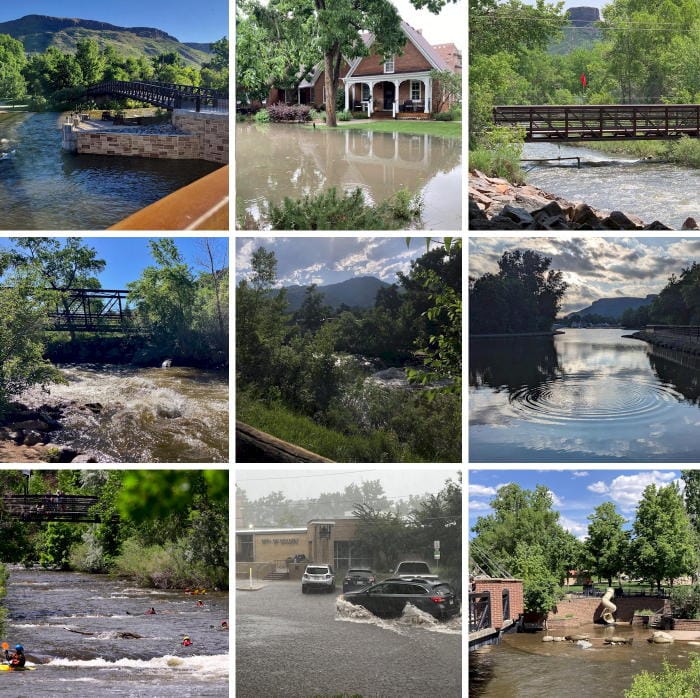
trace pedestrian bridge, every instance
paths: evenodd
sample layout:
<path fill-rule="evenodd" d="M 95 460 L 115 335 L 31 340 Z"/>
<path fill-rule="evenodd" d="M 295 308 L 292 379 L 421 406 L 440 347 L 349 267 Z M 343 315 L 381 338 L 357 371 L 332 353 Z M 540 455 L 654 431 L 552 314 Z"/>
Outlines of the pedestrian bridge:
<path fill-rule="evenodd" d="M 192 109 L 198 112 L 203 109 L 209 111 L 228 112 L 228 93 L 203 87 L 159 82 L 155 81 L 124 81 L 112 80 L 99 83 L 87 88 L 86 95 L 91 97 L 111 95 L 129 98 L 169 110 L 178 109 Z"/>
<path fill-rule="evenodd" d="M 700 137 L 700 104 L 641 104 L 637 105 L 513 105 L 495 106 L 493 110 L 494 123 L 498 126 L 520 126 L 525 128 L 525 142 L 563 142 L 617 140 L 649 140 L 676 139 L 683 136 Z"/>
<path fill-rule="evenodd" d="M 80 523 L 99 523 L 101 520 L 100 515 L 91 511 L 92 507 L 98 502 L 98 498 L 94 496 L 85 496 L 58 494 L 48 495 L 7 495 L 2 497 L 2 516 L 27 522 L 45 522 L 56 521 Z"/>
<path fill-rule="evenodd" d="M 134 331 L 135 327 L 132 321 L 133 315 L 128 305 L 128 290 L 68 288 L 66 289 L 54 289 L 58 295 L 54 309 L 47 314 L 51 324 L 48 329 L 56 331 L 107 333 Z"/>

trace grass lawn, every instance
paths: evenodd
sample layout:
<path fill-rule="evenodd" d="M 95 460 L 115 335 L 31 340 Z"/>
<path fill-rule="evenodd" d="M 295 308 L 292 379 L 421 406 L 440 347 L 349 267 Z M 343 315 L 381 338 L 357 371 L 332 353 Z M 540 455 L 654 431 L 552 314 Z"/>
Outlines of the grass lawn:
<path fill-rule="evenodd" d="M 359 119 L 354 121 L 337 123 L 339 128 L 359 129 L 378 132 L 395 132 L 418 135 L 426 134 L 450 138 L 462 138 L 462 121 L 446 122 L 442 121 L 400 120 L 393 120 L 370 121 Z"/>
<path fill-rule="evenodd" d="M 397 441 L 394 435 L 383 431 L 374 432 L 371 436 L 347 435 L 317 424 L 310 418 L 295 413 L 280 404 L 267 405 L 251 399 L 240 392 L 237 396 L 237 419 L 253 427 L 337 462 L 417 462 L 421 459 Z"/>

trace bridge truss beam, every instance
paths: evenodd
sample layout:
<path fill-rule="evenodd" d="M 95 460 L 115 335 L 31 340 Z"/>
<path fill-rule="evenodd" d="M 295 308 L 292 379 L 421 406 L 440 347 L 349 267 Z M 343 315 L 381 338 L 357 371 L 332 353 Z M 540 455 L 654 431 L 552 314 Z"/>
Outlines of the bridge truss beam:
<path fill-rule="evenodd" d="M 105 333 L 133 331 L 131 310 L 128 306 L 128 291 L 124 290 L 96 289 L 57 289 L 60 296 L 56 301 L 55 311 L 49 312 L 48 316 L 52 323 L 50 330 L 55 331 L 91 332 Z"/>

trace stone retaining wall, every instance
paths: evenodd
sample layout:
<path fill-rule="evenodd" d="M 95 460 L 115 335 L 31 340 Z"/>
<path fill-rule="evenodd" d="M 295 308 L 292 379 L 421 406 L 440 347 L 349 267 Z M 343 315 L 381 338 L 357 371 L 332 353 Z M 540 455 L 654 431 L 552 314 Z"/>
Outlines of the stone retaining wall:
<path fill-rule="evenodd" d="M 102 131 L 104 132 L 77 132 L 77 152 L 86 154 L 109 155 L 118 155 L 136 157 L 173 159 L 202 159 L 202 153 L 201 136 L 186 134 L 176 135 L 143 135 Z"/>
<path fill-rule="evenodd" d="M 549 613 L 547 619 L 547 628 L 552 629 L 559 627 L 573 627 L 598 621 L 602 615 L 603 609 L 600 597 L 574 597 L 558 601 L 554 611 Z M 670 607 L 668 599 L 642 596 L 625 597 L 613 598 L 611 602 L 616 605 L 617 609 L 614 615 L 617 622 L 630 622 L 636 610 L 642 610 L 649 609 L 653 611 L 670 613 Z"/>
<path fill-rule="evenodd" d="M 199 134 L 202 139 L 202 145 L 201 158 L 205 160 L 225 164 L 229 162 L 229 119 L 228 114 L 193 112 L 182 110 L 175 110 L 173 113 L 172 122 L 175 127 L 190 134 Z"/>

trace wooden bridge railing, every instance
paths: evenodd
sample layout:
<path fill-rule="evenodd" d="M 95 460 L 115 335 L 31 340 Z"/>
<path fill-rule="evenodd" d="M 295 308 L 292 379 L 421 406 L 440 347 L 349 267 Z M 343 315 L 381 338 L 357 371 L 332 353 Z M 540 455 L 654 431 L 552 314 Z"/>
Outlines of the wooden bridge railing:
<path fill-rule="evenodd" d="M 228 93 L 209 88 L 152 81 L 123 81 L 111 80 L 87 87 L 86 96 L 93 96 L 109 94 L 127 97 L 171 110 L 192 107 L 198 112 L 204 107 L 208 110 L 224 112 L 228 112 Z"/>
<path fill-rule="evenodd" d="M 98 501 L 98 497 L 60 494 L 52 495 L 7 495 L 2 497 L 2 505 L 3 515 L 24 521 L 31 521 L 100 522 L 100 516 L 89 511 Z"/>
<path fill-rule="evenodd" d="M 524 126 L 526 135 L 525 140 L 530 142 L 547 141 L 612 140 L 650 140 L 676 138 L 683 136 L 700 137 L 700 104 L 640 104 L 638 105 L 500 105 L 493 108 L 493 117 L 496 125 Z"/>
<path fill-rule="evenodd" d="M 478 592 L 469 592 L 469 633 L 481 631 L 491 627 L 491 595 L 489 591 L 482 591 Z"/>

